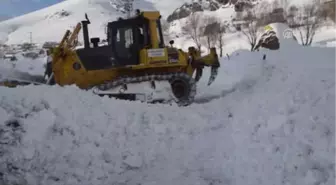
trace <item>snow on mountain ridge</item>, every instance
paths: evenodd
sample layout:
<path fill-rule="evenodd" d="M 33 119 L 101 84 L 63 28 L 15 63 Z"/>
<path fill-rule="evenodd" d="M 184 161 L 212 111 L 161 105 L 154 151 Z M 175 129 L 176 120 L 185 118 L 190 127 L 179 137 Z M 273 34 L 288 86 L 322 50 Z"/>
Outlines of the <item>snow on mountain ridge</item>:
<path fill-rule="evenodd" d="M 89 31 L 90 37 L 99 37 L 102 39 L 106 39 L 105 28 L 106 22 L 115 20 L 118 16 L 123 16 L 122 10 L 115 4 L 121 0 L 68 0 L 46 8 L 18 17 L 2 22 L 0 22 L 0 43 L 13 44 L 19 44 L 30 41 L 30 32 L 32 32 L 33 42 L 39 43 L 43 43 L 47 41 L 59 42 L 62 37 L 66 29 L 72 29 L 76 24 L 78 22 L 84 20 L 84 13 L 87 13 L 92 23 L 89 27 Z M 134 8 L 138 8 L 144 10 L 159 10 L 164 18 L 165 18 L 180 7 L 185 3 L 190 3 L 192 0 L 134 0 Z M 181 32 L 181 27 L 185 22 L 185 18 L 171 22 L 169 33 L 170 39 L 175 39 L 175 46 L 179 47 L 186 50 L 190 45 L 194 45 L 193 41 Z M 232 33 L 225 33 L 225 44 L 224 49 L 226 53 L 230 53 L 236 49 L 246 48 L 248 44 L 246 40 L 242 34 L 232 29 Z M 230 22 L 235 15 L 235 12 L 233 6 L 222 5 L 221 7 L 215 11 L 205 10 L 201 12 L 197 12 L 205 16 L 214 16 L 225 22 Z M 208 0 L 206 1 L 201 1 L 205 4 L 209 1 L 215 1 L 219 2 L 221 0 Z M 79 35 L 79 40 L 82 41 L 82 34 Z M 330 34 L 332 37 L 334 40 L 334 34 Z M 263 0 L 266 1 L 275 1 L 273 0 Z M 292 3 L 299 1 L 297 0 L 293 1 Z M 233 40 L 230 38 L 236 38 Z"/>
<path fill-rule="evenodd" d="M 71 29 L 78 22 L 84 20 L 84 14 L 87 13 L 92 23 L 89 27 L 89 33 L 93 36 L 98 36 L 104 39 L 105 37 L 105 26 L 106 22 L 114 20 L 118 17 L 125 15 L 115 6 L 111 6 L 118 0 L 67 0 L 46 8 L 29 13 L 0 23 L 0 43 L 13 44 L 18 44 L 29 41 L 30 32 L 32 32 L 33 38 L 33 42 L 40 43 L 47 41 L 59 41 L 67 29 Z M 149 10 L 156 10 L 156 7 L 162 8 L 162 7 L 166 2 L 151 0 L 134 0 L 134 9 Z M 160 14 L 169 13 L 166 11 L 176 8 L 175 6 L 179 6 L 184 1 L 175 0 L 167 10 L 165 10 Z M 66 12 L 64 16 L 52 16 L 62 11 Z"/>
<path fill-rule="evenodd" d="M 32 32 L 34 42 L 42 42 L 50 40 L 55 41 L 54 39 L 60 40 L 65 31 L 78 22 L 84 19 L 84 13 L 92 14 L 89 7 L 89 0 L 72 0 L 68 1 L 65 1 L 51 6 L 34 12 L 5 21 L 2 23 L 0 23 L 0 32 L 4 32 L 8 34 L 7 38 L 2 38 L 2 41 L 8 44 L 17 44 L 28 41 L 29 37 L 28 33 Z M 64 10 L 70 12 L 70 16 L 65 16 L 58 19 L 49 19 L 53 15 L 58 12 Z M 96 11 L 99 12 L 100 6 L 95 6 Z M 49 29 L 53 34 L 47 33 Z"/>

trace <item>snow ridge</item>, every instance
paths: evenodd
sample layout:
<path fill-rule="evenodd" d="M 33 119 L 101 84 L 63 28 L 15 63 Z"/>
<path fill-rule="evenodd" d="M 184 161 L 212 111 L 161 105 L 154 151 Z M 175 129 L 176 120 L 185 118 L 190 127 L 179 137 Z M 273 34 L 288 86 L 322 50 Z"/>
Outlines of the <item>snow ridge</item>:
<path fill-rule="evenodd" d="M 1 143 L 0 148 L 9 145 L 0 159 L 0 172 L 5 174 L 5 182 L 19 181 L 28 184 L 110 184 L 149 185 L 160 184 L 164 185 L 179 184 L 183 185 L 236 184 L 260 185 L 307 184 L 335 184 L 335 104 L 335 68 L 334 63 L 335 53 L 333 48 L 300 47 L 295 45 L 283 43 L 279 51 L 268 51 L 252 52 L 240 50 L 233 53 L 229 59 L 222 59 L 218 78 L 211 87 L 206 87 L 206 77 L 199 82 L 197 102 L 191 106 L 182 108 L 165 105 L 148 105 L 137 102 L 130 102 L 98 97 L 74 87 L 64 87 L 30 86 L 13 89 L 0 87 L 0 139 L 8 144 Z M 210 74 L 205 70 L 204 78 Z M 261 59 L 266 53 L 266 60 Z"/>

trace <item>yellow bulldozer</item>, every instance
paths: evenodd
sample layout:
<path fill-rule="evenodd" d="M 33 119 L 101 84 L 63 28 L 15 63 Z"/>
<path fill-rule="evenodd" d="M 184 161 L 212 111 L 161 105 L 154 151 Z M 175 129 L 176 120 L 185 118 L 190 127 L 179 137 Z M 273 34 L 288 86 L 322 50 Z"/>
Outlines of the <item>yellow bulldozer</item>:
<path fill-rule="evenodd" d="M 42 84 L 52 85 L 57 84 L 61 86 L 71 85 L 76 84 L 80 89 L 90 90 L 97 95 L 113 97 L 120 99 L 134 100 L 138 100 L 150 103 L 158 100 L 149 96 L 147 92 L 140 92 L 143 90 L 130 90 L 133 85 L 141 83 L 146 84 L 152 89 L 155 89 L 158 83 L 164 82 L 169 85 L 169 91 L 171 91 L 171 99 L 181 106 L 186 106 L 193 103 L 196 92 L 196 84 L 202 75 L 202 71 L 205 66 L 211 67 L 211 74 L 208 83 L 209 86 L 215 79 L 220 65 L 215 48 L 211 48 L 210 53 L 205 56 L 201 56 L 199 51 L 193 47 L 189 47 L 187 53 L 181 50 L 173 47 L 173 41 L 170 41 L 170 46 L 166 46 L 164 42 L 161 24 L 160 20 L 162 15 L 157 11 L 137 11 L 136 15 L 125 19 L 121 18 L 107 24 L 106 31 L 107 38 L 105 44 L 101 44 L 100 38 L 89 38 L 88 26 L 90 21 L 86 13 L 84 20 L 77 24 L 73 31 L 67 30 L 60 43 L 52 52 L 52 76 Z M 78 49 L 78 35 L 82 29 L 84 46 Z M 30 84 L 29 83 L 15 81 L 6 81 L 7 86 L 14 85 Z"/>

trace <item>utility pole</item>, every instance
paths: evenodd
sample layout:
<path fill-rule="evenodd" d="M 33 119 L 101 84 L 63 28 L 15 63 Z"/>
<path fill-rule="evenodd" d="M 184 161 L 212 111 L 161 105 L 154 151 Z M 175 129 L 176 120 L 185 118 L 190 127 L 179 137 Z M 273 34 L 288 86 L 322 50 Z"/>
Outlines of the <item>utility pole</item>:
<path fill-rule="evenodd" d="M 32 44 L 32 32 L 28 32 L 30 33 L 30 44 Z"/>
<path fill-rule="evenodd" d="M 127 19 L 131 17 L 131 14 L 133 10 L 133 1 L 135 0 L 125 0 L 124 3 L 124 7 L 127 13 Z M 127 31 L 125 35 L 126 39 L 127 40 L 131 41 L 132 39 L 132 32 Z"/>
<path fill-rule="evenodd" d="M 133 4 L 134 0 L 125 0 L 124 6 L 127 13 L 127 18 L 130 18 L 131 17 L 131 13 L 133 10 Z"/>

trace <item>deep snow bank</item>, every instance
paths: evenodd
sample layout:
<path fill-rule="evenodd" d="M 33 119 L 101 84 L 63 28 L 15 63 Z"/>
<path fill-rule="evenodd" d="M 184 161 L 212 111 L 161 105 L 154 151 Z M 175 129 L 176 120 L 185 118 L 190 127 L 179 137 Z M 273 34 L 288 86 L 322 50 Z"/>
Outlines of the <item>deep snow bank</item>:
<path fill-rule="evenodd" d="M 16 55 L 16 56 L 18 60 L 16 61 L 4 60 L 0 59 L 0 69 L 1 73 L 0 74 L 3 74 L 3 71 L 7 71 L 11 72 L 13 71 L 18 72 L 22 72 L 27 73 L 31 75 L 42 76 L 44 75 L 46 61 L 47 61 L 46 57 L 41 57 L 34 59 L 27 58 L 19 55 Z"/>
<path fill-rule="evenodd" d="M 45 69 L 46 57 L 42 57 L 34 59 L 26 58 L 22 56 L 18 55 L 15 56 L 19 59 L 16 61 L 4 60 L 0 59 L 0 81 L 5 80 L 23 79 L 27 81 L 31 81 L 35 82 L 44 83 L 44 75 Z"/>
<path fill-rule="evenodd" d="M 16 89 L 0 88 L 0 144 L 1 154 L 0 171 L 8 181 L 14 180 L 31 184 L 97 184 L 187 185 L 232 184 L 263 185 L 304 184 L 308 185 L 321 184 L 335 184 L 335 106 L 335 81 L 334 50 L 329 48 L 309 48 L 289 46 L 277 51 L 264 51 L 253 53 L 246 51 L 240 51 L 233 54 L 230 60 L 223 60 L 219 75 L 214 84 L 206 89 L 206 77 L 198 85 L 199 93 L 195 104 L 184 108 L 162 105 L 150 105 L 134 102 L 127 102 L 98 97 L 71 87 L 62 88 L 58 87 L 34 86 L 23 87 Z M 267 54 L 266 61 L 261 60 L 263 53 Z"/>

